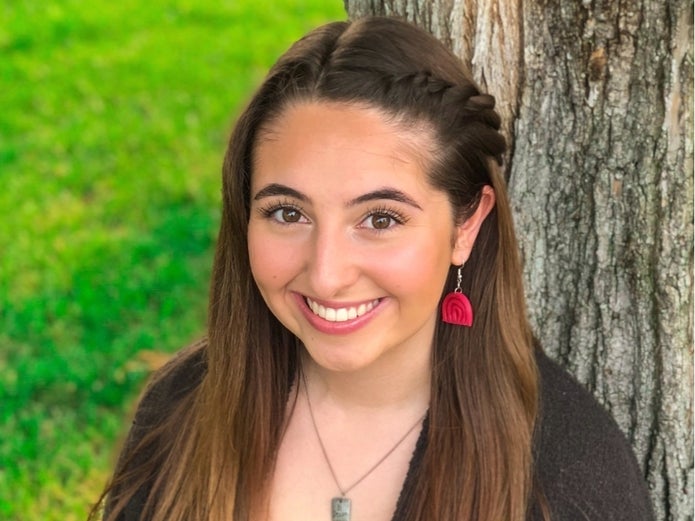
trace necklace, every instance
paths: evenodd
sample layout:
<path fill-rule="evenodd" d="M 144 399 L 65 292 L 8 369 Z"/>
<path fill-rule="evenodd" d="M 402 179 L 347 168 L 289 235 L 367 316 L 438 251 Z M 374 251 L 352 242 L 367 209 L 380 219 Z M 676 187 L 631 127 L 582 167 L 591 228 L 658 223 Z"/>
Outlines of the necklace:
<path fill-rule="evenodd" d="M 301 371 L 303 383 L 305 390 L 307 404 L 312 424 L 325 460 L 334 481 L 337 487 L 340 492 L 340 496 L 332 498 L 331 503 L 331 521 L 350 521 L 351 515 L 351 500 L 346 495 L 365 479 L 385 461 L 405 440 L 408 436 L 424 419 L 426 414 L 419 418 L 395 444 L 374 464 L 360 477 L 350 485 L 346 487 L 341 486 L 331 462 L 318 429 L 315 419 L 308 390 L 308 387 L 305 374 Z"/>

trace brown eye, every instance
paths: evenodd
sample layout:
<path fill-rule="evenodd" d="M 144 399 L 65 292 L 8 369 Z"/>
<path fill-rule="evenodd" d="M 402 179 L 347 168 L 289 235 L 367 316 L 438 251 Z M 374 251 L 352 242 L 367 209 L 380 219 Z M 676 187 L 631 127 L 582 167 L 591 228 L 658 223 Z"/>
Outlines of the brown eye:
<path fill-rule="evenodd" d="M 281 221 L 288 222 L 292 223 L 297 222 L 301 219 L 301 214 L 298 210 L 291 208 L 282 208 L 281 211 Z"/>
<path fill-rule="evenodd" d="M 389 228 L 393 219 L 389 215 L 383 214 L 375 214 L 370 217 L 370 223 L 372 228 L 377 229 L 385 229 Z"/>
<path fill-rule="evenodd" d="M 303 214 L 301 209 L 289 205 L 283 206 L 277 206 L 260 210 L 263 216 L 271 220 L 280 224 L 286 224 L 305 223 L 309 221 Z"/>

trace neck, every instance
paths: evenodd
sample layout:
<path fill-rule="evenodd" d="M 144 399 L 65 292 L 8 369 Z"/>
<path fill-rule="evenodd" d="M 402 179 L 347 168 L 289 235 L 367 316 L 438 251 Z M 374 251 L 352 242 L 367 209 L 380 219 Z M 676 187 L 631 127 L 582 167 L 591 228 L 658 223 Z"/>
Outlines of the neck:
<path fill-rule="evenodd" d="M 322 404 L 343 409 L 346 413 L 359 411 L 366 412 L 404 411 L 405 409 L 424 412 L 428 407 L 430 396 L 431 370 L 431 349 L 423 349 L 414 356 L 405 357 L 401 360 L 380 360 L 366 368 L 348 372 L 328 370 L 315 363 L 305 351 L 302 352 L 302 368 L 308 382 L 312 400 L 318 407 Z"/>

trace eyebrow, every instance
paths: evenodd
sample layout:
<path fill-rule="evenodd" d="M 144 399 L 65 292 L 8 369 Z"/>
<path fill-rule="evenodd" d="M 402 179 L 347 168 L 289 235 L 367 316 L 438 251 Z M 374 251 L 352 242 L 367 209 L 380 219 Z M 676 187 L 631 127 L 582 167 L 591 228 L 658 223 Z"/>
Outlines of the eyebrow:
<path fill-rule="evenodd" d="M 421 210 L 423 209 L 411 198 L 400 190 L 389 188 L 383 188 L 362 195 L 348 202 L 348 206 L 354 206 L 365 202 L 377 200 L 392 200 L 406 204 Z"/>
<path fill-rule="evenodd" d="M 256 201 L 266 197 L 279 196 L 286 196 L 294 198 L 304 202 L 310 200 L 307 196 L 294 189 L 284 185 L 275 183 L 271 183 L 260 190 L 255 194 L 254 199 Z"/>
<path fill-rule="evenodd" d="M 347 206 L 350 207 L 370 201 L 381 200 L 392 200 L 406 204 L 418 209 L 422 210 L 421 206 L 410 197 L 403 192 L 399 190 L 391 188 L 383 188 L 366 193 L 348 201 Z M 306 195 L 288 186 L 276 183 L 271 183 L 257 192 L 254 197 L 256 201 L 266 197 L 279 196 L 286 196 L 294 198 L 303 202 L 311 200 Z"/>

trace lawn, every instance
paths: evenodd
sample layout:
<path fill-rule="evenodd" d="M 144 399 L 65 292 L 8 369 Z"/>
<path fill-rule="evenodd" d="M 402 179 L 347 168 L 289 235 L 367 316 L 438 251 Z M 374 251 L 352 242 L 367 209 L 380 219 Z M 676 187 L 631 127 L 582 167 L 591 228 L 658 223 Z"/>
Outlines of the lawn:
<path fill-rule="evenodd" d="M 82 520 L 104 484 L 137 396 L 148 373 L 170 353 L 204 334 L 208 278 L 219 215 L 219 173 L 222 156 L 235 114 L 277 56 L 302 33 L 326 20 L 345 18 L 341 0 L 159 0 L 83 1 L 73 0 L 0 0 L 0 391 L 0 520 Z"/>

